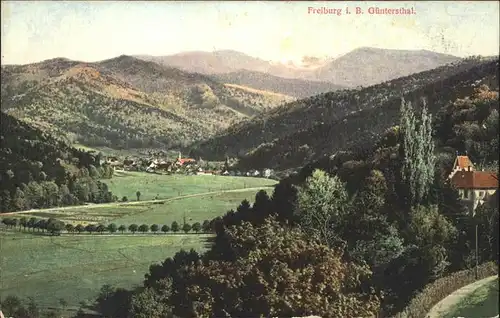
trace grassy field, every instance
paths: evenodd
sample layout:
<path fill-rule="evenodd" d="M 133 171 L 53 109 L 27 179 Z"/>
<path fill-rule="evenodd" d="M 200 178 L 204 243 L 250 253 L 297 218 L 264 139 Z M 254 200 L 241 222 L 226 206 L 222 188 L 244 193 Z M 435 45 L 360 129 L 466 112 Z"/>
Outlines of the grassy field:
<path fill-rule="evenodd" d="M 499 281 L 497 279 L 480 287 L 460 302 L 460 304 L 447 314 L 446 318 L 458 317 L 477 318 L 488 318 L 493 317 L 499 314 Z"/>
<path fill-rule="evenodd" d="M 92 301 L 97 295 L 99 290 L 103 284 L 109 284 L 120 287 L 131 287 L 142 283 L 145 274 L 152 263 L 162 261 L 166 258 L 173 255 L 182 248 L 188 250 L 193 248 L 201 252 L 205 247 L 205 241 L 208 235 L 170 235 L 122 237 L 74 236 L 54 237 L 36 236 L 20 233 L 6 232 L 0 234 L 0 244 L 2 251 L 0 258 L 1 277 L 0 284 L 0 297 L 4 297 L 10 294 L 14 294 L 22 297 L 33 296 L 37 302 L 44 306 L 58 306 L 59 299 L 64 298 L 68 303 L 68 307 L 78 307 L 80 302 L 85 300 Z"/>
<path fill-rule="evenodd" d="M 116 172 L 112 179 L 102 180 L 108 184 L 110 191 L 121 199 L 123 196 L 127 196 L 128 200 L 137 200 L 136 195 L 137 190 L 141 192 L 140 200 L 153 200 L 158 194 L 158 198 L 163 199 L 184 195 L 225 190 L 261 187 L 271 186 L 275 184 L 275 180 L 270 179 L 246 177 L 238 177 L 207 175 L 194 176 L 176 175 L 161 175 L 138 172 Z"/>
<path fill-rule="evenodd" d="M 140 224 L 166 224 L 170 225 L 173 221 L 183 222 L 185 213 L 187 223 L 201 222 L 205 220 L 209 220 L 224 214 L 231 209 L 235 209 L 245 199 L 252 203 L 254 200 L 257 189 L 240 192 L 230 192 L 175 199 L 159 204 L 155 204 L 151 202 L 142 204 L 127 205 L 90 208 L 83 207 L 79 208 L 64 210 L 32 212 L 21 215 L 25 217 L 40 217 L 47 218 L 52 217 L 67 223 L 79 224 L 98 223 L 107 224 L 112 223 L 128 225 L 133 223 Z M 272 189 L 267 189 L 269 195 Z"/>
<path fill-rule="evenodd" d="M 58 307 L 61 297 L 68 302 L 68 308 L 77 308 L 81 301 L 94 300 L 103 284 L 129 288 L 141 283 L 145 274 L 152 263 L 162 261 L 182 249 L 190 249 L 203 250 L 206 246 L 207 235 L 132 235 L 128 236 L 68 235 L 56 237 L 41 236 L 11 231 L 0 232 L 0 298 L 11 294 L 23 297 L 32 296 L 40 305 Z M 235 209 L 244 198 L 253 203 L 257 189 L 252 189 L 234 192 L 203 194 L 207 192 L 224 190 L 261 187 L 265 188 L 274 184 L 274 180 L 240 177 L 214 176 L 205 176 L 157 175 L 133 172 L 127 172 L 106 181 L 113 192 L 119 196 L 127 196 L 135 201 L 135 191 L 142 191 L 141 201 L 151 199 L 158 194 L 161 199 L 171 198 L 162 204 L 142 203 L 127 205 L 117 205 L 113 203 L 106 206 L 75 207 L 70 209 L 35 211 L 17 216 L 54 217 L 66 222 L 79 223 L 112 223 L 128 225 L 132 223 L 161 224 L 169 224 L 173 221 L 182 222 L 185 212 L 187 221 L 191 223 L 204 221 L 226 213 L 230 209 Z M 192 194 L 202 194 L 198 196 L 181 198 L 174 197 Z M 273 189 L 266 189 L 270 195 Z"/>

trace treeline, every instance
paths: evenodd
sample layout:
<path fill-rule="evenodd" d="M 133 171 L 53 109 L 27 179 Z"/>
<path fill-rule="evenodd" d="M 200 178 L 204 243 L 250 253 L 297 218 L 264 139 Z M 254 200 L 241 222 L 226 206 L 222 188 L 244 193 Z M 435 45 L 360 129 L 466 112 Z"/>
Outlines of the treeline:
<path fill-rule="evenodd" d="M 440 278 L 460 270 L 473 270 L 476 263 L 498 262 L 499 250 L 499 192 L 477 208 L 473 217 L 447 179 L 452 164 L 446 156 L 435 155 L 432 138 L 432 118 L 427 111 L 417 112 L 407 103 L 402 103 L 400 125 L 386 133 L 372 149 L 343 155 L 307 166 L 294 178 L 282 180 L 270 198 L 265 191 L 258 192 L 253 205 L 245 201 L 236 209 L 217 219 L 214 224 L 216 235 L 212 248 L 204 253 L 182 251 L 162 263 L 151 265 L 141 289 L 132 291 L 107 290 L 106 297 L 98 300 L 98 311 L 109 317 L 221 317 L 296 316 L 317 315 L 323 317 L 390 317 L 401 311 L 424 287 Z M 476 259 L 475 230 L 476 224 L 478 229 Z"/>
<path fill-rule="evenodd" d="M 90 234 L 94 233 L 98 233 L 102 234 L 106 232 L 111 234 L 120 232 L 122 234 L 128 231 L 133 234 L 137 232 L 144 233 L 151 232 L 155 234 L 159 232 L 168 233 L 177 233 L 181 231 L 185 233 L 193 232 L 198 233 L 210 233 L 214 231 L 214 221 L 205 220 L 203 223 L 197 222 L 192 224 L 188 223 L 184 223 L 181 225 L 174 220 L 171 225 L 145 224 L 116 225 L 114 222 L 107 225 L 101 224 L 89 224 L 85 225 L 81 224 L 74 225 L 71 223 L 65 223 L 54 218 L 44 219 L 22 217 L 20 218 L 8 217 L 2 219 L 2 223 L 8 228 L 13 229 L 26 230 L 39 233 L 48 233 L 53 235 L 57 235 L 64 231 L 74 234 L 81 234 L 86 232 Z"/>
<path fill-rule="evenodd" d="M 8 212 L 36 208 L 44 208 L 80 204 L 86 202 L 101 203 L 113 201 L 114 197 L 108 190 L 107 185 L 99 181 L 98 178 L 111 178 L 114 170 L 108 165 L 100 166 L 101 155 L 81 151 L 69 146 L 65 143 L 37 130 L 7 114 L 1 111 L 1 134 L 0 165 L 3 169 L 0 175 L 0 212 Z"/>

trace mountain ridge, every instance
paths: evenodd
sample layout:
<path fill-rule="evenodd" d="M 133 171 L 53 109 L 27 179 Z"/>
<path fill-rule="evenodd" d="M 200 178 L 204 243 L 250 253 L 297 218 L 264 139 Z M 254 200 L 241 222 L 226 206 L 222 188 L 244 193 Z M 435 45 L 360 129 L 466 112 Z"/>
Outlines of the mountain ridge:
<path fill-rule="evenodd" d="M 36 63 L 24 65 L 3 65 L 1 70 L 2 98 L 2 109 L 20 119 L 31 122 L 38 128 L 55 130 L 59 135 L 85 145 L 115 146 L 115 140 L 122 147 L 130 147 L 129 141 L 136 146 L 146 143 L 156 145 L 160 147 L 186 143 L 208 136 L 232 123 L 255 115 L 267 109 L 282 103 L 283 97 L 276 97 L 250 92 L 240 88 L 228 87 L 203 74 L 191 73 L 124 55 L 93 63 L 56 58 Z M 293 100 L 286 96 L 285 100 Z"/>
<path fill-rule="evenodd" d="M 199 51 L 183 52 L 171 55 L 162 56 L 136 55 L 136 57 L 164 65 L 173 66 L 188 71 L 193 71 L 209 75 L 237 72 L 244 70 L 254 72 L 266 73 L 272 76 L 290 79 L 298 79 L 310 81 L 330 82 L 336 85 L 348 87 L 366 86 L 430 69 L 462 59 L 448 54 L 439 53 L 426 50 L 410 50 L 386 49 L 367 47 L 360 47 L 335 58 L 325 58 L 315 67 L 300 67 L 274 61 L 268 61 L 233 50 L 226 50 L 209 52 Z M 370 55 L 376 55 L 381 67 L 373 68 L 374 61 L 367 63 L 370 59 Z M 385 67 L 389 63 L 391 67 Z M 408 61 L 413 62 L 405 65 Z"/>

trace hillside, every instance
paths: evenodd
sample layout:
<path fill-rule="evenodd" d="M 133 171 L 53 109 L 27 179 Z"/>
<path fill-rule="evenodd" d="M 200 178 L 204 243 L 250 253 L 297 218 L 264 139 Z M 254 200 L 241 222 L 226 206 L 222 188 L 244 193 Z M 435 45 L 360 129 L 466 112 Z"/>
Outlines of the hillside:
<path fill-rule="evenodd" d="M 344 90 L 320 95 L 294 102 L 262 115 L 249 122 L 237 124 L 210 140 L 194 145 L 193 154 L 201 155 L 205 158 L 222 158 L 226 156 L 240 157 L 240 164 L 247 167 L 295 168 L 325 155 L 330 155 L 343 148 L 361 144 L 369 145 L 388 128 L 398 121 L 401 92 L 407 100 L 416 100 L 425 96 L 428 100 L 430 110 L 435 113 L 448 101 L 465 96 L 473 89 L 471 85 L 477 81 L 483 81 L 491 87 L 498 87 L 498 61 L 490 59 L 469 58 L 458 63 L 423 72 L 359 90 Z"/>
<path fill-rule="evenodd" d="M 181 145 L 210 136 L 233 123 L 260 113 L 281 103 L 281 100 L 256 93 L 234 88 L 229 88 L 204 75 L 186 72 L 128 56 L 122 56 L 95 63 L 87 63 L 58 58 L 28 65 L 12 65 L 2 66 L 1 77 L 1 95 L 2 109 L 15 117 L 34 124 L 39 128 L 49 131 L 72 142 L 88 146 L 106 146 L 117 149 L 151 147 L 169 147 Z"/>
<path fill-rule="evenodd" d="M 361 47 L 337 58 L 328 58 L 322 59 L 311 57 L 304 57 L 300 63 L 286 63 L 269 61 L 249 56 L 244 53 L 228 50 L 209 52 L 185 52 L 168 56 L 136 56 L 142 59 L 155 62 L 167 66 L 175 67 L 186 71 L 219 76 L 226 82 L 248 86 L 259 89 L 271 90 L 298 97 L 310 96 L 310 91 L 318 93 L 324 92 L 324 83 L 314 84 L 309 81 L 327 82 L 333 83 L 335 87 L 340 86 L 347 87 L 368 86 L 415 73 L 435 68 L 442 65 L 460 60 L 460 58 L 449 55 L 422 50 L 412 50 L 414 51 Z M 290 88 L 298 85 L 314 86 L 314 88 L 301 88 L 305 93 L 291 94 Z M 299 79 L 307 81 L 302 83 L 287 82 L 285 79 Z M 263 79 L 262 75 L 257 73 L 265 73 L 271 76 Z M 239 74 L 242 70 L 251 72 L 249 74 Z M 228 77 L 234 81 L 226 81 Z M 233 82 L 237 80 L 242 82 Z"/>
<path fill-rule="evenodd" d="M 95 180 L 100 177 L 109 178 L 112 174 L 112 168 L 99 166 L 99 157 L 90 153 L 77 150 L 26 124 L 0 111 L 1 124 L 0 137 L 1 142 L 0 157 L 0 165 L 2 169 L 0 176 L 0 212 L 75 204 L 86 202 L 108 202 L 113 199 L 105 184 Z"/>
<path fill-rule="evenodd" d="M 286 95 L 293 96 L 299 98 L 303 98 L 340 89 L 341 87 L 332 83 L 297 79 L 283 78 L 274 76 L 261 72 L 243 70 L 235 72 L 214 75 L 213 78 L 220 82 L 241 85 L 261 90 L 268 90 Z"/>

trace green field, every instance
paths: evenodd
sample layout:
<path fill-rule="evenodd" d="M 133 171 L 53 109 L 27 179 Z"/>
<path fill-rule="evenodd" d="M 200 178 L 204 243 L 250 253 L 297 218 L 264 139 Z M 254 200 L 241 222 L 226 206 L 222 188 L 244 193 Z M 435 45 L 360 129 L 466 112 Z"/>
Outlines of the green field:
<path fill-rule="evenodd" d="M 239 204 L 245 199 L 252 203 L 254 201 L 257 190 L 253 189 L 240 192 L 229 192 L 172 199 L 161 204 L 155 204 L 152 202 L 137 204 L 114 205 L 93 207 L 79 207 L 63 210 L 54 210 L 26 213 L 18 216 L 30 217 L 55 218 L 67 223 L 77 224 L 98 223 L 106 224 L 110 223 L 129 225 L 133 223 L 140 224 L 165 224 L 169 225 L 174 221 L 183 222 L 185 214 L 187 223 L 201 222 L 205 220 L 210 220 L 216 217 L 224 214 L 231 209 L 236 209 Z M 272 189 L 265 189 L 270 193 Z"/>
<path fill-rule="evenodd" d="M 0 242 L 1 250 L 0 265 L 1 269 L 0 294 L 2 298 L 10 294 L 14 294 L 22 297 L 31 296 L 42 306 L 58 306 L 58 300 L 63 297 L 68 303 L 68 307 L 78 307 L 81 301 L 92 301 L 97 295 L 100 288 L 103 284 L 110 284 L 119 287 L 131 287 L 142 282 L 145 274 L 152 263 L 162 261 L 166 258 L 173 255 L 182 248 L 188 250 L 192 248 L 201 251 L 205 246 L 205 240 L 208 235 L 165 235 L 131 236 L 126 238 L 119 236 L 63 236 L 59 237 L 35 236 L 27 234 L 10 232 L 0 233 Z"/>
<path fill-rule="evenodd" d="M 478 288 L 474 292 L 463 299 L 460 304 L 447 314 L 446 318 L 458 317 L 475 318 L 488 318 L 496 316 L 499 314 L 499 281 L 497 279 Z"/>
<path fill-rule="evenodd" d="M 40 305 L 58 307 L 60 297 L 68 301 L 68 308 L 77 308 L 80 302 L 94 300 L 103 284 L 110 284 L 117 287 L 132 287 L 141 283 L 151 264 L 172 256 L 182 248 L 201 250 L 205 248 L 207 235 L 203 234 L 183 235 L 129 235 L 125 237 L 120 235 L 66 235 L 54 237 L 36 235 L 11 231 L 0 231 L 0 298 L 11 294 L 23 297 L 32 296 Z M 161 224 L 169 224 L 173 221 L 182 222 L 185 214 L 187 222 L 191 223 L 204 221 L 226 213 L 230 209 L 235 209 L 244 198 L 253 203 L 258 188 L 265 188 L 271 195 L 274 180 L 241 177 L 207 176 L 157 175 L 133 172 L 128 172 L 107 181 L 111 190 L 118 196 L 126 195 L 135 201 L 135 193 L 138 189 L 142 193 L 141 201 L 151 199 L 158 194 L 160 198 L 167 199 L 161 204 L 150 202 L 130 202 L 123 204 L 114 203 L 84 207 L 55 208 L 24 213 L 16 216 L 53 217 L 70 223 L 112 223 L 128 225 L 132 223 Z M 217 192 L 231 189 L 242 189 L 236 192 Z M 188 197 L 179 196 L 196 195 Z"/>
<path fill-rule="evenodd" d="M 136 200 L 136 192 L 141 191 L 141 200 L 153 200 L 157 194 L 159 199 L 165 199 L 185 195 L 208 192 L 237 189 L 273 186 L 277 181 L 270 179 L 246 177 L 236 177 L 212 175 L 197 175 L 189 176 L 177 174 L 167 175 L 161 175 L 138 172 L 116 172 L 112 179 L 107 180 L 103 180 L 108 186 L 111 192 L 120 198 L 127 196 L 128 200 Z"/>

